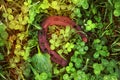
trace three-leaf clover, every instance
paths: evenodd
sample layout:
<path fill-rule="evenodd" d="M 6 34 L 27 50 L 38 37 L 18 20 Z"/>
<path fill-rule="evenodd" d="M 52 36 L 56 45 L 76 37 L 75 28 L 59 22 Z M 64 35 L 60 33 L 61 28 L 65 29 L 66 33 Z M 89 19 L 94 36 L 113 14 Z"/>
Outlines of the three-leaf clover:
<path fill-rule="evenodd" d="M 40 6 L 40 8 L 44 9 L 48 9 L 50 5 L 48 1 L 49 0 L 43 0 L 43 2 Z"/>
<path fill-rule="evenodd" d="M 70 52 L 71 52 L 74 47 L 74 44 L 72 43 L 67 42 L 65 45 L 65 48 L 67 48 L 67 51 Z"/>
<path fill-rule="evenodd" d="M 91 21 L 93 20 L 88 20 L 86 26 L 86 31 L 90 31 L 94 29 L 95 27 L 96 29 L 96 24 Z"/>
<path fill-rule="evenodd" d="M 74 11 L 74 15 L 75 15 L 80 18 L 82 15 L 79 8 L 75 8 Z"/>
<path fill-rule="evenodd" d="M 63 76 L 63 80 L 70 80 L 70 76 L 68 74 L 64 74 Z"/>
<path fill-rule="evenodd" d="M 88 75 L 86 74 L 84 74 L 86 73 L 80 70 L 78 70 L 76 74 L 74 76 L 74 80 L 88 80 Z"/>
<path fill-rule="evenodd" d="M 60 10 L 60 6 L 59 8 L 58 3 L 57 1 L 52 1 L 51 6 L 53 9 Z"/>
<path fill-rule="evenodd" d="M 93 65 L 94 73 L 97 75 L 99 75 L 104 68 L 102 64 L 94 63 Z"/>

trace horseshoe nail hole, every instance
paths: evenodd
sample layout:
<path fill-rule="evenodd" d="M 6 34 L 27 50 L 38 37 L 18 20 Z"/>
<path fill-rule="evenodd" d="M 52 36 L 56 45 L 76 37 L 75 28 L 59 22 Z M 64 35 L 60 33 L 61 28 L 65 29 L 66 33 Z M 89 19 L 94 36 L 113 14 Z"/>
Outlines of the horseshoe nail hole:
<path fill-rule="evenodd" d="M 50 54 L 51 57 L 53 57 L 53 54 Z"/>
<path fill-rule="evenodd" d="M 45 53 L 49 51 L 45 48 L 44 49 L 43 51 L 45 52 Z"/>

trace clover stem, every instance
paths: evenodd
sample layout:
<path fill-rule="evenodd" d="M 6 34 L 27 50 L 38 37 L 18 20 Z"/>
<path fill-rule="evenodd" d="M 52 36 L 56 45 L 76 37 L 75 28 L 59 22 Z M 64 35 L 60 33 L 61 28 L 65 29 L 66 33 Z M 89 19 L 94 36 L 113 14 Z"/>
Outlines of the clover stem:
<path fill-rule="evenodd" d="M 37 46 L 38 54 L 41 54 L 41 52 L 38 44 Z"/>
<path fill-rule="evenodd" d="M 37 72 L 36 71 L 30 63 L 31 70 L 33 71 L 34 75 L 37 75 Z"/>
<path fill-rule="evenodd" d="M 83 70 L 83 71 L 87 69 L 87 64 L 88 66 L 89 59 L 87 57 L 86 63 L 82 70 Z"/>

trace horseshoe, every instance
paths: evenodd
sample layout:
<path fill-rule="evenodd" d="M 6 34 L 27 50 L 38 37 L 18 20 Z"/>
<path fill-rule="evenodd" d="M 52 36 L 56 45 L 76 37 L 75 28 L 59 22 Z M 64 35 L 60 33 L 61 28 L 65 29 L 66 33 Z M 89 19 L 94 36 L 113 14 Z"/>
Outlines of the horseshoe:
<path fill-rule="evenodd" d="M 39 30 L 38 33 L 38 39 L 40 48 L 42 52 L 46 52 L 50 54 L 51 58 L 52 61 L 56 63 L 61 65 L 62 66 L 66 66 L 68 62 L 69 61 L 65 60 L 58 54 L 53 50 L 50 49 L 50 46 L 48 41 L 47 40 L 47 31 L 48 27 L 52 25 L 56 25 L 61 26 L 59 25 L 66 27 L 64 26 L 68 26 L 68 25 L 72 27 L 70 28 L 73 28 L 77 31 L 82 31 L 80 27 L 81 26 L 76 25 L 76 23 L 67 17 L 61 16 L 51 16 L 49 17 L 43 21 L 42 26 L 42 30 Z M 87 38 L 86 34 L 81 32 L 77 32 L 82 38 L 82 40 L 86 43 L 87 42 Z"/>

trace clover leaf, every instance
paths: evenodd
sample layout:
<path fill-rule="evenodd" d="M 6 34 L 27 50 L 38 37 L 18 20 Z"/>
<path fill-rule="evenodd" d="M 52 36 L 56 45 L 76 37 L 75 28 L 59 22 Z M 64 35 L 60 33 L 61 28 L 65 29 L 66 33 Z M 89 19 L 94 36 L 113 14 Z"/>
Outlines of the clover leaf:
<path fill-rule="evenodd" d="M 31 59 L 31 63 L 34 69 L 39 73 L 46 72 L 47 73 L 51 73 L 52 69 L 52 63 L 51 65 L 50 55 L 46 53 L 42 54 L 39 49 L 39 45 L 38 47 L 38 53 L 34 55 Z"/>
<path fill-rule="evenodd" d="M 104 68 L 102 64 L 94 63 L 93 65 L 94 73 L 97 75 L 99 75 Z"/>
<path fill-rule="evenodd" d="M 43 0 L 43 2 L 40 6 L 40 8 L 45 9 L 49 8 L 50 4 L 49 4 L 48 0 Z"/>
<path fill-rule="evenodd" d="M 116 1 L 114 6 L 116 9 L 120 9 L 120 1 Z"/>
<path fill-rule="evenodd" d="M 75 8 L 74 13 L 76 16 L 80 18 L 82 15 L 79 8 Z"/>
<path fill-rule="evenodd" d="M 109 61 L 105 59 L 102 59 L 101 61 L 103 65 L 104 66 L 108 66 L 109 65 Z"/>
<path fill-rule="evenodd" d="M 42 80 L 47 80 L 48 78 L 48 74 L 46 72 L 42 72 L 39 76 L 39 79 Z"/>
<path fill-rule="evenodd" d="M 63 76 L 63 80 L 70 80 L 70 78 L 68 74 L 64 74 Z"/>
<path fill-rule="evenodd" d="M 99 56 L 99 52 L 95 52 L 93 56 L 94 58 L 98 58 Z"/>
<path fill-rule="evenodd" d="M 100 39 L 95 39 L 93 43 L 96 44 L 101 42 Z"/>
<path fill-rule="evenodd" d="M 118 80 L 117 76 L 113 74 L 109 74 L 111 75 L 105 75 L 103 78 L 103 80 Z"/>
<path fill-rule="evenodd" d="M 71 73 L 71 69 L 72 67 L 71 66 L 67 66 L 66 69 L 67 73 Z"/>
<path fill-rule="evenodd" d="M 4 55 L 0 53 L 0 60 L 4 60 Z"/>
<path fill-rule="evenodd" d="M 87 1 L 88 0 L 84 0 L 83 4 L 82 5 L 83 9 L 88 9 L 89 5 Z"/>
<path fill-rule="evenodd" d="M 104 57 L 109 56 L 109 52 L 102 50 L 99 51 L 102 57 L 103 55 Z"/>
<path fill-rule="evenodd" d="M 88 80 L 88 76 L 89 75 L 85 74 L 86 73 L 80 70 L 78 70 L 77 73 L 76 75 L 75 73 L 74 80 Z"/>
<path fill-rule="evenodd" d="M 60 10 L 60 6 L 59 8 L 58 3 L 57 1 L 52 1 L 51 6 L 53 9 Z"/>
<path fill-rule="evenodd" d="M 116 17 L 120 16 L 120 2 L 118 1 L 116 1 L 114 7 L 115 7 L 114 14 Z"/>
<path fill-rule="evenodd" d="M 66 26 L 65 31 L 66 34 L 69 33 L 70 29 L 70 26 Z"/>
<path fill-rule="evenodd" d="M 0 46 L 4 46 L 8 37 L 8 34 L 6 30 L 6 26 L 1 22 L 0 23 Z"/>
<path fill-rule="evenodd" d="M 120 16 L 120 9 L 115 9 L 114 11 L 114 15 L 117 17 Z"/>

